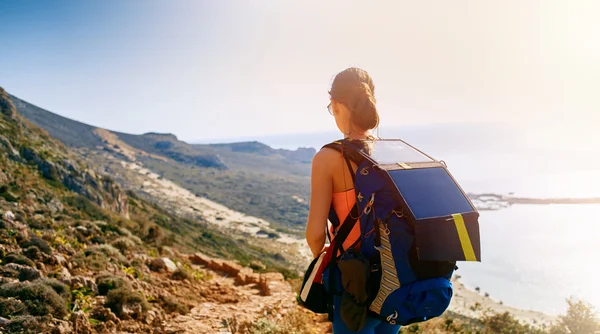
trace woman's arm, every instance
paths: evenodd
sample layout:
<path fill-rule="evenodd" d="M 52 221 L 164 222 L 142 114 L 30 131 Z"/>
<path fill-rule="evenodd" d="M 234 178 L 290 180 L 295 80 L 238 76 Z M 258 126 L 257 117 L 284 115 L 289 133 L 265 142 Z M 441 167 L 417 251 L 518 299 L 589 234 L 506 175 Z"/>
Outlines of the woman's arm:
<path fill-rule="evenodd" d="M 331 154 L 337 152 L 327 149 L 323 149 L 316 154 L 312 161 L 311 184 L 310 206 L 308 220 L 306 228 L 306 240 L 315 258 L 323 249 L 326 239 L 326 235 L 327 221 L 332 198 L 333 178 L 331 165 Z"/>

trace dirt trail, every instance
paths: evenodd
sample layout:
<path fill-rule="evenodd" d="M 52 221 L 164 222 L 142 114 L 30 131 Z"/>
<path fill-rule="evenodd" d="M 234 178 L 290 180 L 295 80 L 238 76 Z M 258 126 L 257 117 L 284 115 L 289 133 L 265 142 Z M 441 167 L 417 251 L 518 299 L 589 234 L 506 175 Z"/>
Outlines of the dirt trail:
<path fill-rule="evenodd" d="M 213 278 L 206 282 L 201 289 L 200 293 L 205 301 L 200 303 L 192 309 L 190 313 L 174 317 L 163 324 L 166 333 L 245 333 L 248 325 L 265 318 L 274 321 L 280 320 L 287 315 L 300 312 L 311 324 L 313 333 L 327 333 L 330 325 L 324 321 L 323 317 L 316 316 L 307 311 L 300 308 L 295 301 L 295 294 L 288 283 L 275 277 L 266 281 L 269 292 L 265 296 L 263 284 L 238 285 L 236 279 L 225 274 L 215 272 Z"/>

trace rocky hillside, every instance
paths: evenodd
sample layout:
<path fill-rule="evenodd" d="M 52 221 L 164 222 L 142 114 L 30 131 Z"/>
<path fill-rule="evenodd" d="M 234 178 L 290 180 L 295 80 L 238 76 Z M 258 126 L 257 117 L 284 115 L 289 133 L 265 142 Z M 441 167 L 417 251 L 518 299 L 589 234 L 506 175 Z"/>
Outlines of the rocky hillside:
<path fill-rule="evenodd" d="M 94 166 L 107 166 L 112 161 L 102 158 L 107 156 L 129 163 L 137 163 L 197 195 L 217 202 L 246 214 L 258 217 L 270 222 L 273 226 L 281 231 L 301 234 L 308 212 L 307 200 L 309 192 L 309 183 L 310 161 L 315 153 L 314 149 L 285 150 L 271 148 L 258 142 L 203 145 L 185 143 L 172 134 L 150 133 L 135 135 L 120 133 L 98 128 L 62 117 L 10 95 L 19 114 L 78 152 L 84 154 L 90 153 L 99 158 L 94 161 Z M 126 188 L 144 196 L 137 185 L 125 185 Z"/>
<path fill-rule="evenodd" d="M 285 260 L 241 239 L 232 238 L 223 230 L 198 217 L 194 220 L 177 215 L 130 192 L 126 193 L 114 179 L 89 167 L 84 155 L 73 153 L 63 144 L 21 117 L 6 92 L 0 88 L 0 326 L 3 333 L 63 333 L 166 332 L 179 333 L 187 331 L 190 322 L 205 325 L 200 315 L 210 305 L 249 305 L 264 297 L 264 302 L 253 306 L 256 312 L 240 312 L 258 317 L 268 310 L 286 313 L 294 310 L 294 296 L 281 273 L 269 273 L 278 268 L 290 278 L 296 274 L 285 269 Z M 250 318 L 237 317 L 233 321 L 238 326 L 249 326 Z M 238 259 L 234 262 L 210 259 L 207 255 L 194 254 L 198 251 L 220 258 Z M 223 298 L 223 291 L 232 296 Z M 269 299 L 276 292 L 278 297 Z"/>

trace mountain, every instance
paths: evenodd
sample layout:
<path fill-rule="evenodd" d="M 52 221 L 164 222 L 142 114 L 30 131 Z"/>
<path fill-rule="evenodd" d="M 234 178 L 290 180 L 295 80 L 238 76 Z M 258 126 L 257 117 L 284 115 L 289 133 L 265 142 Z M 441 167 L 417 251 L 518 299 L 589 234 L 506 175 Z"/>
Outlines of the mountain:
<path fill-rule="evenodd" d="M 267 220 L 277 231 L 301 234 L 308 214 L 308 206 L 310 162 L 316 151 L 311 148 L 300 148 L 295 150 L 275 149 L 258 142 L 248 142 L 224 144 L 189 144 L 180 140 L 174 134 L 156 133 L 147 133 L 140 135 L 121 133 L 95 127 L 63 117 L 33 105 L 14 96 L 10 96 L 19 114 L 81 154 L 95 156 L 94 165 L 102 168 L 112 164 L 112 171 L 119 174 L 114 168 L 120 168 L 113 163 L 115 159 L 124 163 L 136 163 L 198 196 L 207 198 L 240 212 Z M 148 194 L 139 184 L 131 184 L 126 177 L 120 179 L 127 190 L 131 190 L 139 196 L 149 199 Z"/>

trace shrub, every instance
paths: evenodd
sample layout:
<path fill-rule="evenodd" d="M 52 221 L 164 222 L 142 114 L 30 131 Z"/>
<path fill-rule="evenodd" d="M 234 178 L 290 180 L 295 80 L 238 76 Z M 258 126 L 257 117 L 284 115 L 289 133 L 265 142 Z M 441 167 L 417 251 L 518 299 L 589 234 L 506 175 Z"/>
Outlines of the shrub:
<path fill-rule="evenodd" d="M 36 246 L 39 250 L 48 255 L 52 255 L 52 249 L 48 243 L 46 241 L 39 237 L 34 235 L 29 240 L 25 240 L 21 242 L 20 243 L 21 248 L 27 248 L 32 246 Z"/>
<path fill-rule="evenodd" d="M 2 267 L 0 267 L 0 275 L 2 275 L 2 277 L 17 278 L 20 272 L 12 268 L 8 268 L 4 266 Z"/>
<path fill-rule="evenodd" d="M 91 243 L 96 244 L 102 244 L 106 243 L 106 239 L 104 237 L 96 235 L 97 236 L 93 236 L 90 240 Z"/>
<path fill-rule="evenodd" d="M 159 300 L 160 300 L 160 304 L 164 311 L 168 313 L 178 313 L 182 315 L 188 314 L 190 310 L 188 306 L 180 302 L 169 296 L 161 296 Z"/>
<path fill-rule="evenodd" d="M 11 319 L 10 323 L 5 326 L 4 330 L 8 333 L 46 333 L 50 332 L 50 326 L 49 324 L 52 319 L 50 316 L 44 317 L 40 317 L 28 315 L 22 315 Z"/>
<path fill-rule="evenodd" d="M 27 225 L 31 228 L 41 230 L 50 229 L 52 226 L 52 221 L 44 218 L 37 219 L 35 217 L 27 219 Z"/>
<path fill-rule="evenodd" d="M 592 333 L 596 333 L 600 331 L 600 324 L 597 318 L 597 315 L 591 305 L 581 300 L 575 300 L 571 298 L 566 300 L 569 306 L 566 314 L 560 316 L 556 324 L 551 328 L 550 333 L 553 334 L 565 334 Z"/>
<path fill-rule="evenodd" d="M 38 283 L 40 283 L 50 287 L 51 288 L 60 296 L 64 299 L 68 301 L 71 297 L 71 291 L 69 286 L 55 279 L 47 278 L 41 278 L 33 282 Z"/>
<path fill-rule="evenodd" d="M 73 290 L 72 292 L 73 312 L 80 310 L 87 313 L 92 307 L 94 303 L 94 292 L 88 287 L 83 286 Z"/>
<path fill-rule="evenodd" d="M 96 279 L 96 283 L 98 288 L 98 295 L 106 295 L 112 290 L 122 288 L 124 287 L 131 290 L 131 286 L 130 282 L 123 277 L 119 276 L 107 275 L 101 275 Z"/>
<path fill-rule="evenodd" d="M 122 317 L 124 316 L 123 309 L 124 305 L 134 305 L 139 304 L 141 307 L 143 313 L 148 312 L 149 306 L 145 298 L 141 294 L 137 293 L 126 287 L 123 287 L 109 291 L 106 301 L 105 306 L 111 309 L 117 316 Z"/>
<path fill-rule="evenodd" d="M 26 306 L 20 301 L 15 299 L 11 299 L 0 297 L 0 316 L 6 318 L 11 318 L 18 315 L 22 315 L 27 313 Z"/>
<path fill-rule="evenodd" d="M 3 262 L 7 264 L 9 263 L 13 263 L 23 265 L 30 267 L 35 267 L 35 263 L 24 255 L 13 253 L 9 253 L 3 260 Z"/>
<path fill-rule="evenodd" d="M 23 253 L 25 256 L 33 261 L 39 261 L 43 259 L 42 253 L 38 247 L 36 246 L 31 246 L 27 248 Z"/>
<path fill-rule="evenodd" d="M 192 274 L 187 270 L 186 269 L 178 268 L 171 276 L 172 279 L 177 280 L 183 280 L 187 279 L 187 280 L 191 281 L 193 278 Z"/>
<path fill-rule="evenodd" d="M 67 315 L 67 302 L 61 297 L 50 287 L 44 284 L 38 282 L 34 283 L 28 282 L 20 282 L 18 283 L 11 283 L 0 286 L 0 297 L 13 297 L 22 301 L 27 308 L 29 314 L 36 316 L 51 315 L 57 318 L 62 318 Z"/>
<path fill-rule="evenodd" d="M 33 268 L 24 266 L 20 268 L 19 267 L 18 279 L 21 281 L 32 281 L 40 278 L 41 275 L 39 271 Z"/>
<path fill-rule="evenodd" d="M 114 259 L 117 264 L 129 265 L 128 261 L 122 254 L 118 249 L 111 245 L 107 244 L 102 244 L 100 245 L 96 245 L 88 247 L 84 252 L 86 256 L 92 253 L 101 253 L 105 255 L 109 259 Z"/>
<path fill-rule="evenodd" d="M 307 334 L 312 332 L 308 325 L 311 321 L 306 315 L 299 311 L 291 311 L 282 318 L 278 320 L 274 320 L 267 318 L 262 318 L 252 324 L 247 328 L 247 332 L 251 334 L 285 334 L 289 333 L 302 334 Z"/>
<path fill-rule="evenodd" d="M 126 237 L 121 237 L 114 240 L 111 244 L 111 245 L 120 250 L 119 251 L 124 254 L 133 250 L 134 250 L 136 245 L 133 241 Z"/>
<path fill-rule="evenodd" d="M 481 318 L 481 320 L 485 326 L 485 333 L 500 333 L 523 334 L 542 334 L 545 332 L 540 329 L 531 327 L 530 325 L 526 325 L 522 324 L 516 319 L 508 312 L 500 314 L 487 315 Z"/>
<path fill-rule="evenodd" d="M 106 269 L 108 262 L 107 256 L 104 254 L 100 252 L 95 251 L 93 252 L 88 252 L 85 258 L 84 259 L 84 263 L 85 267 L 93 271 L 101 271 Z"/>

